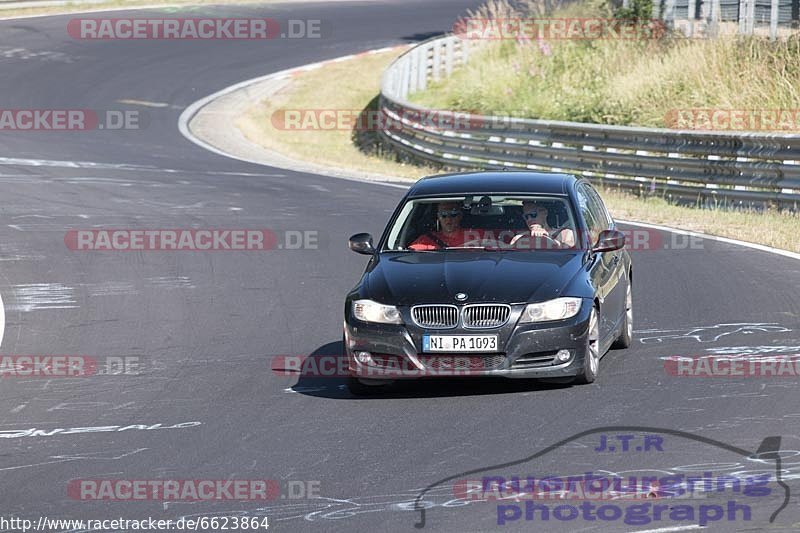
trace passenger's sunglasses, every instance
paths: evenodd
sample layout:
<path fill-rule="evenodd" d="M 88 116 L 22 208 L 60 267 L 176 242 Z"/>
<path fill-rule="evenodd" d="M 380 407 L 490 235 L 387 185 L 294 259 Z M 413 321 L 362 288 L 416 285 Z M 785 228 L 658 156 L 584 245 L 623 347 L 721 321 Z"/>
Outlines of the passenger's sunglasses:
<path fill-rule="evenodd" d="M 444 212 L 440 212 L 439 211 L 438 216 L 442 218 L 453 218 L 457 217 L 461 215 L 460 211 L 456 209 L 453 210 Z"/>

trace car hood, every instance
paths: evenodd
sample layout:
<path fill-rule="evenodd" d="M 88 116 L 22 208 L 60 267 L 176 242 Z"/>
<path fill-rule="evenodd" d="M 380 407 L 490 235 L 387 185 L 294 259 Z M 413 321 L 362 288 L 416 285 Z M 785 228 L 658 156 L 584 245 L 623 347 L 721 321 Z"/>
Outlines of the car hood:
<path fill-rule="evenodd" d="M 411 305 L 423 303 L 454 303 L 456 293 L 466 293 L 466 303 L 492 302 L 521 303 L 529 301 L 542 301 L 560 296 L 563 290 L 581 269 L 583 265 L 583 253 L 561 251 L 523 252 L 470 252 L 448 251 L 442 252 L 403 253 L 398 254 L 386 253 L 380 255 L 366 275 L 366 296 L 376 301 L 396 305 Z"/>

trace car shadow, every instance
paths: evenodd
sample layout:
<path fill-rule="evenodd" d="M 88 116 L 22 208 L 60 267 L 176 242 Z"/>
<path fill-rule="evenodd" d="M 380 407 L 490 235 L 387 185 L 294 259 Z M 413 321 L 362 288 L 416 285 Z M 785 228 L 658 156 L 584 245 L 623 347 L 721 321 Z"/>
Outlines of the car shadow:
<path fill-rule="evenodd" d="M 395 381 L 374 396 L 356 396 L 350 393 L 346 384 L 346 374 L 347 364 L 342 341 L 337 341 L 320 346 L 304 361 L 301 370 L 292 372 L 286 369 L 273 367 L 273 371 L 289 376 L 298 376 L 298 381 L 290 390 L 300 394 L 316 397 L 343 400 L 373 400 L 403 398 L 429 398 L 503 394 L 568 388 L 572 385 L 551 380 L 515 379 L 480 377 L 435 378 Z"/>
<path fill-rule="evenodd" d="M 429 32 L 419 32 L 407 35 L 400 37 L 400 39 L 406 42 L 411 43 L 415 43 L 425 41 L 437 37 L 445 36 L 447 32 L 443 31 L 431 31 Z"/>

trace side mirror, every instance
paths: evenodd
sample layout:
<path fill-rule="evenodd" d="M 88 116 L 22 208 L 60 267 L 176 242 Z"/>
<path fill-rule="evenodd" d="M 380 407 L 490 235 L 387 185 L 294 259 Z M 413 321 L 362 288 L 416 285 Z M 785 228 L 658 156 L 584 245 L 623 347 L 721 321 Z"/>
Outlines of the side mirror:
<path fill-rule="evenodd" d="M 372 255 L 375 253 L 372 236 L 368 233 L 359 233 L 350 237 L 349 242 L 349 249 L 359 254 Z"/>
<path fill-rule="evenodd" d="M 597 242 L 592 249 L 593 252 L 601 252 L 612 251 L 622 249 L 625 245 L 625 241 L 626 239 L 625 234 L 617 230 L 604 230 L 599 234 Z"/>

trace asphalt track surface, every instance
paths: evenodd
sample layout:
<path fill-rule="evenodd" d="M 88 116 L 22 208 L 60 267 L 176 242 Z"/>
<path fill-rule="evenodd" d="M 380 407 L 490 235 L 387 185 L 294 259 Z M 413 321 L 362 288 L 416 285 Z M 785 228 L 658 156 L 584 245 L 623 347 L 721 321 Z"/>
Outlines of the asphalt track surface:
<path fill-rule="evenodd" d="M 427 530 L 627 531 L 697 525 L 697 520 L 657 521 L 635 527 L 619 519 L 526 521 L 524 514 L 500 528 L 497 502 L 466 502 L 455 497 L 452 479 L 481 468 L 503 476 L 706 471 L 773 474 L 770 496 L 715 495 L 752 506 L 752 520 L 718 521 L 709 530 L 797 530 L 800 499 L 800 400 L 797 377 L 725 378 L 673 377 L 663 370 L 666 355 L 800 353 L 800 264 L 793 259 L 703 239 L 691 246 L 668 233 L 654 232 L 655 249 L 633 253 L 637 341 L 629 351 L 611 351 L 602 361 L 600 380 L 583 388 L 528 382 L 462 380 L 400 386 L 384 397 L 365 399 L 350 397 L 342 379 L 281 376 L 270 370 L 275 355 L 339 355 L 343 297 L 360 276 L 366 259 L 347 250 L 346 237 L 361 230 L 379 234 L 403 189 L 256 166 L 208 153 L 181 137 L 176 124 L 180 111 L 197 99 L 241 80 L 351 53 L 418 40 L 448 29 L 472 2 L 407 0 L 156 10 L 157 15 L 322 19 L 324 38 L 262 42 L 78 41 L 66 35 L 66 16 L 0 22 L 0 108 L 130 109 L 148 113 L 147 128 L 131 131 L 58 132 L 0 132 L 0 289 L 7 309 L 2 354 L 76 354 L 94 357 L 138 357 L 144 370 L 138 375 L 99 375 L 78 378 L 6 377 L 0 381 L 0 509 L 4 518 L 177 519 L 183 516 L 268 516 L 272 531 L 411 531 L 421 518 L 413 503 L 423 488 L 433 487 L 419 498 Z M 318 231 L 318 248 L 261 252 L 75 252 L 64 246 L 67 230 L 89 228 L 268 228 L 281 235 L 286 231 Z M 279 479 L 283 496 L 271 501 L 78 501 L 67 495 L 67 482 L 76 479 Z M 607 426 L 647 426 L 688 433 L 663 435 L 663 451 L 594 452 L 601 434 L 636 433 Z M 774 455 L 750 456 L 770 436 L 780 436 L 781 478 L 793 491 L 772 525 L 767 520 L 784 501 L 785 489 L 776 483 Z M 288 498 L 288 481 L 316 482 L 318 498 Z M 532 459 L 525 459 L 562 440 L 591 429 L 596 431 Z M 166 108 L 119 104 L 119 100 L 159 102 Z M 74 432 L 54 429 L 107 427 L 106 431 Z"/>

